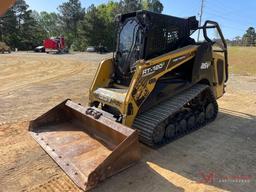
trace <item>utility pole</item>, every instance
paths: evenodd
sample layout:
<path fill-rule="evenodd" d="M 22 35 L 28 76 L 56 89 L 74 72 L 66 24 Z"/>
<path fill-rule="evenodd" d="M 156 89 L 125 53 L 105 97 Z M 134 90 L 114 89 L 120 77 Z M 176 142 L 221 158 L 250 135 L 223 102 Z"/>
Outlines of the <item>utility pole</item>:
<path fill-rule="evenodd" d="M 201 0 L 201 6 L 199 15 L 200 19 L 199 20 L 199 26 L 201 27 L 202 21 L 202 17 L 204 12 L 204 8 L 205 0 Z M 198 31 L 198 37 L 197 41 L 199 41 L 200 35 L 200 33 L 201 29 Z"/>

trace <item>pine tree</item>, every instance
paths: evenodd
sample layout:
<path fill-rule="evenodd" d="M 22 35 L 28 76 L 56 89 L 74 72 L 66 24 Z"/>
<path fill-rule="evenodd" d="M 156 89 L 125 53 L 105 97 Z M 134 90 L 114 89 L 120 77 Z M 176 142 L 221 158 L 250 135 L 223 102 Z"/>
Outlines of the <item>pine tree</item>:
<path fill-rule="evenodd" d="M 45 33 L 40 28 L 35 18 L 33 17 L 32 12 L 29 8 L 29 7 L 24 0 L 17 0 L 15 4 L 4 16 L 0 18 L 0 32 L 1 30 L 0 40 L 5 42 L 13 48 L 17 48 L 19 49 L 26 50 L 31 49 L 39 43 L 42 42 L 42 35 Z"/>
<path fill-rule="evenodd" d="M 61 22 L 58 14 L 54 13 L 55 12 L 50 13 L 46 12 L 41 12 L 37 17 L 37 21 L 42 29 L 46 31 L 48 37 L 55 37 L 61 35 L 62 31 L 61 26 Z"/>
<path fill-rule="evenodd" d="M 139 0 L 121 0 L 119 4 L 120 13 L 126 13 L 133 12 L 139 10 L 143 8 L 142 5 L 141 1 Z"/>
<path fill-rule="evenodd" d="M 62 22 L 63 29 L 65 37 L 66 37 L 66 41 L 69 46 L 71 45 L 73 41 L 78 38 L 78 23 L 84 18 L 85 10 L 85 9 L 81 7 L 81 3 L 80 0 L 68 0 L 70 1 L 66 2 L 59 6 L 58 11 L 59 9 L 60 14 L 60 18 Z"/>
<path fill-rule="evenodd" d="M 158 0 L 147 0 L 148 2 L 148 9 L 153 12 L 160 13 L 162 13 L 163 9 L 163 4 Z"/>

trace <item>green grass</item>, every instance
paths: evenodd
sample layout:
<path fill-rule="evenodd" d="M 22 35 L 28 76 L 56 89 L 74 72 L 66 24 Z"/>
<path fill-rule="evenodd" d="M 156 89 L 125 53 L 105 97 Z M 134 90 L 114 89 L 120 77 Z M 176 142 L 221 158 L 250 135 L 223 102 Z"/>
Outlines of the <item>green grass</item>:
<path fill-rule="evenodd" d="M 256 48 L 252 47 L 229 47 L 228 51 L 229 57 L 229 69 L 230 73 L 239 74 L 239 75 L 254 76 L 256 75 Z"/>

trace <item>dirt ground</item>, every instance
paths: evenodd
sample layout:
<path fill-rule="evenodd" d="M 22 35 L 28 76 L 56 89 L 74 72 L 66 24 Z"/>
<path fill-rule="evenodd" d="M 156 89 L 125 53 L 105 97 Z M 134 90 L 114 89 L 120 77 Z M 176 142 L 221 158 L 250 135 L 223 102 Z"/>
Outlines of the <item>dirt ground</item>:
<path fill-rule="evenodd" d="M 131 168 L 107 180 L 92 191 L 96 192 L 109 191 L 113 192 L 126 191 L 171 191 L 175 192 L 192 191 L 241 191 L 245 192 L 255 191 L 256 185 L 256 76 L 249 76 L 231 75 L 226 95 L 219 100 L 220 112 L 216 121 L 207 126 L 157 150 L 150 149 L 141 144 L 143 157 L 139 163 Z M 51 55 L 22 52 L 9 55 L 0 55 L 0 168 L 0 192 L 13 191 L 80 191 L 66 175 L 29 135 L 27 129 L 28 121 L 37 117 L 59 103 L 68 98 L 86 105 L 88 98 L 88 89 L 100 60 L 111 55 L 102 55 L 81 53 L 68 55 Z"/>

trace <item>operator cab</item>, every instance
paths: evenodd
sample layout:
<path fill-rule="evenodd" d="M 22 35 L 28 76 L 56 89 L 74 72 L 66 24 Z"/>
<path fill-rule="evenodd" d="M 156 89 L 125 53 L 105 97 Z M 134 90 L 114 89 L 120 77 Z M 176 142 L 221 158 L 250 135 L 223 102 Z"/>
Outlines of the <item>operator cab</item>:
<path fill-rule="evenodd" d="M 148 60 L 177 49 L 188 45 L 195 44 L 194 39 L 190 38 L 191 33 L 198 29 L 198 22 L 195 17 L 181 18 L 159 14 L 144 10 L 116 16 L 116 20 L 118 24 L 117 39 L 116 51 L 114 59 L 115 63 L 115 68 L 114 83 L 122 85 L 129 86 L 131 80 L 136 67 L 136 63 L 140 60 Z"/>

